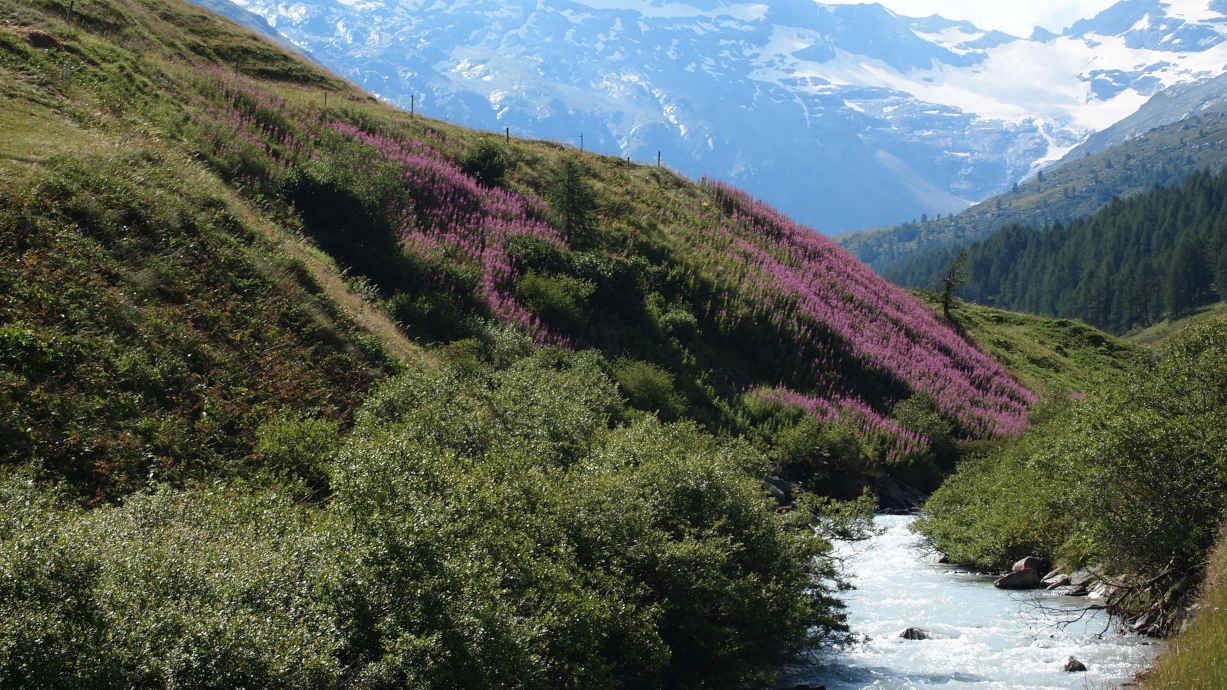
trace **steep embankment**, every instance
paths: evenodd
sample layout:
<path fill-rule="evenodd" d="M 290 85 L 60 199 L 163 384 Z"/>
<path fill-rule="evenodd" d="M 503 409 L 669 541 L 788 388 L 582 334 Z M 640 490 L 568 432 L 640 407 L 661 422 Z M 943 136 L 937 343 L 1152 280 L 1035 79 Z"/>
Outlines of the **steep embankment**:
<path fill-rule="evenodd" d="M 1227 664 L 1222 663 L 1227 651 L 1227 541 L 1220 530 L 1219 543 L 1210 554 L 1196 607 L 1187 627 L 1168 643 L 1168 647 L 1152 668 L 1140 677 L 1142 687 L 1157 690 L 1182 690 L 1188 688 L 1216 688 L 1227 687 Z"/>

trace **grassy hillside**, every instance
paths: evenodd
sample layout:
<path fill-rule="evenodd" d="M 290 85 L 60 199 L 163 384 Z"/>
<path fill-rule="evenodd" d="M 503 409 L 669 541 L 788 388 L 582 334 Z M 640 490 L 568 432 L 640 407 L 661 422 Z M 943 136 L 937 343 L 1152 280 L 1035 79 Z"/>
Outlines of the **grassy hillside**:
<path fill-rule="evenodd" d="M 1149 327 L 1125 335 L 1124 339 L 1128 342 L 1147 347 L 1155 347 L 1166 341 L 1187 328 L 1198 324 L 1227 316 L 1227 302 L 1218 303 L 1197 309 L 1186 315 L 1173 319 L 1166 319 Z"/>
<path fill-rule="evenodd" d="M 1029 389 L 1048 397 L 1086 392 L 1119 377 L 1130 369 L 1131 362 L 1143 353 L 1129 341 L 1116 338 L 1076 320 L 1052 318 L 1002 310 L 964 301 L 952 311 L 955 321 L 977 347 L 989 353 Z M 933 293 L 921 293 L 922 297 L 936 309 L 940 303 Z"/>
<path fill-rule="evenodd" d="M 5 4 L 0 29 L 0 119 L 0 294 L 0 455 L 5 465 L 35 461 L 91 499 L 111 499 L 142 487 L 152 478 L 173 481 L 219 476 L 243 476 L 266 470 L 254 456 L 257 428 L 278 410 L 295 410 L 345 425 L 373 382 L 397 368 L 388 351 L 409 357 L 413 348 L 394 330 L 382 330 L 385 348 L 372 333 L 379 318 L 337 282 L 331 261 L 304 248 L 170 139 L 158 124 L 178 117 L 181 83 L 173 68 L 153 69 L 137 49 L 149 48 L 156 27 L 158 51 L 185 58 L 206 39 L 228 54 L 261 54 L 268 49 L 242 32 L 226 32 L 187 7 L 152 26 L 132 21 L 117 5 L 79 4 L 72 27 L 32 7 Z M 306 75 L 308 68 L 292 58 L 280 56 L 285 72 Z"/>
<path fill-rule="evenodd" d="M 851 469 L 867 477 L 926 461 L 926 441 L 891 419 L 894 406 L 920 393 L 960 438 L 999 433 L 1020 427 L 1031 396 L 989 358 L 971 348 L 912 297 L 882 282 L 827 241 L 734 190 L 713 182 L 691 183 L 661 169 L 576 153 L 547 142 L 501 142 L 476 132 L 395 112 L 240 30 L 223 30 L 199 10 L 179 6 L 87 4 L 77 8 L 73 24 L 63 23 L 59 5 L 15 7 L 12 22 L 27 12 L 40 28 L 17 28 L 6 34 L 15 113 L 29 113 L 15 155 L 29 157 L 46 118 L 65 130 L 63 140 L 75 151 L 82 148 L 66 129 L 81 129 L 85 138 L 107 136 L 166 150 L 155 159 L 210 175 L 268 221 L 307 238 L 328 255 L 409 334 L 423 343 L 459 342 L 483 336 L 482 319 L 514 324 L 541 342 L 602 350 L 632 403 L 668 418 L 692 417 L 718 433 L 752 433 L 764 423 L 764 404 L 799 405 L 860 439 L 866 456 Z M 104 152 L 95 167 L 125 169 L 133 166 Z M 59 84 L 53 89 L 20 90 L 31 83 Z"/>
<path fill-rule="evenodd" d="M 827 497 L 855 498 L 883 476 L 933 484 L 960 443 L 1020 432 L 1035 394 L 914 296 L 891 287 L 833 244 L 734 189 L 543 142 L 507 140 L 395 111 L 249 32 L 176 0 L 79 0 L 0 3 L 0 331 L 0 687 L 733 687 L 767 682 L 773 669 L 808 648 L 845 639 L 838 566 L 813 522 L 842 532 L 862 530 L 872 495 L 849 507 Z M 1023 376 L 1059 390 L 1078 382 L 1061 361 Z M 768 474 L 796 482 L 785 510 L 763 487 Z M 1080 341 L 1062 327 L 1035 355 Z"/>
<path fill-rule="evenodd" d="M 963 212 L 943 218 L 918 221 L 899 226 L 862 231 L 839 236 L 836 241 L 880 274 L 904 259 L 977 242 L 1007 226 L 1020 225 L 1042 228 L 1056 222 L 1064 223 L 1093 214 L 1115 197 L 1128 197 L 1161 186 L 1179 185 L 1189 174 L 1205 168 L 1218 173 L 1227 161 L 1227 112 L 1215 110 L 1164 126 L 1102 152 L 1061 164 L 1020 185 L 1016 189 L 980 203 Z"/>

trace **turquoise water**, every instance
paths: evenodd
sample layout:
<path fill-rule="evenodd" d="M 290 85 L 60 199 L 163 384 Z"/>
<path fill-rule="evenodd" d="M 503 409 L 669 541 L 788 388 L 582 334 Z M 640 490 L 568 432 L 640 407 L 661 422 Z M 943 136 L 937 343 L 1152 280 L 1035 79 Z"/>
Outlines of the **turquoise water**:
<path fill-rule="evenodd" d="M 1009 593 L 992 587 L 992 579 L 936 563 L 936 557 L 921 550 L 921 540 L 909 530 L 910 516 L 880 516 L 876 522 L 886 532 L 868 541 L 840 545 L 837 550 L 856 589 L 845 596 L 853 632 L 867 638 L 863 642 L 834 653 L 815 652 L 811 666 L 791 670 L 783 687 L 799 684 L 825 685 L 830 690 L 861 688 L 919 689 L 926 688 L 993 690 L 1094 689 L 1116 688 L 1128 681 L 1160 651 L 1159 642 L 1116 630 L 1101 611 L 1081 612 L 1087 599 L 1063 597 L 1044 592 Z M 898 636 L 910 626 L 925 630 L 932 639 L 911 642 Z M 1062 667 L 1071 655 L 1088 666 L 1085 673 L 1065 673 Z"/>

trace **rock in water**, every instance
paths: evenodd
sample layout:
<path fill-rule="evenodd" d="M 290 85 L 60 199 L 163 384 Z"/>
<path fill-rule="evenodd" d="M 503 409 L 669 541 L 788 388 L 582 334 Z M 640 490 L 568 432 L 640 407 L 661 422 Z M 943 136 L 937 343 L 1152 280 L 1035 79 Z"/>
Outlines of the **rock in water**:
<path fill-rule="evenodd" d="M 1087 667 L 1081 662 L 1072 656 L 1068 658 L 1063 670 L 1066 672 L 1083 672 L 1087 671 Z"/>
<path fill-rule="evenodd" d="M 909 640 L 924 640 L 929 639 L 929 635 L 924 631 L 918 628 L 910 627 L 900 634 L 901 638 Z"/>
<path fill-rule="evenodd" d="M 1026 569 L 1015 571 L 1007 574 L 999 578 L 994 582 L 994 586 L 1001 589 L 1009 589 L 1016 590 L 1033 589 L 1041 586 L 1041 581 L 1038 574 L 1034 569 L 1026 568 Z"/>

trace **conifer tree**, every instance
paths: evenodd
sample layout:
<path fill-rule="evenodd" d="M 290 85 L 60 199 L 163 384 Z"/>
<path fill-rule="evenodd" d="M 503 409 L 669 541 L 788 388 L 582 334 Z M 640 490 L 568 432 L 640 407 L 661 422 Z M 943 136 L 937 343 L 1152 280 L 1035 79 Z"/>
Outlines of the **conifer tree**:
<path fill-rule="evenodd" d="M 1167 305 L 1170 315 L 1175 316 L 1184 313 L 1199 303 L 1202 291 L 1209 285 L 1209 279 L 1201 249 L 1193 241 L 1185 241 L 1180 244 L 1172 256 L 1164 286 Z"/>
<path fill-rule="evenodd" d="M 1217 293 L 1223 300 L 1227 300 L 1227 245 L 1220 251 L 1215 274 L 1215 285 Z"/>
<path fill-rule="evenodd" d="M 581 165 L 573 158 L 569 157 L 564 160 L 551 179 L 546 198 L 555 211 L 560 215 L 564 232 L 573 245 L 582 245 L 590 242 L 591 218 L 595 203 L 594 193 L 584 180 Z"/>
<path fill-rule="evenodd" d="M 944 316 L 947 321 L 952 321 L 952 312 L 955 302 L 954 292 L 968 280 L 968 274 L 964 267 L 967 257 L 967 252 L 964 248 L 959 254 L 955 260 L 950 264 L 942 278 L 941 302 Z"/>

